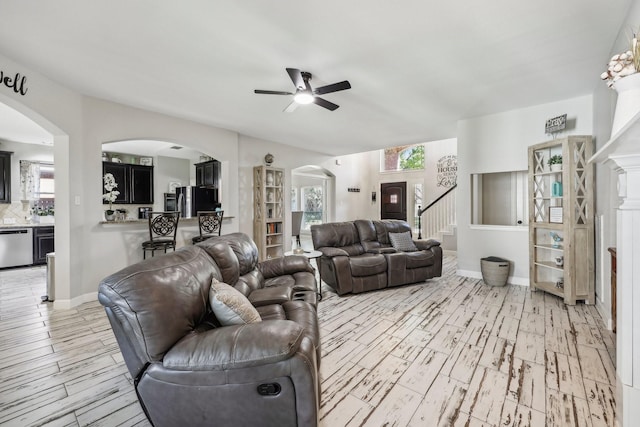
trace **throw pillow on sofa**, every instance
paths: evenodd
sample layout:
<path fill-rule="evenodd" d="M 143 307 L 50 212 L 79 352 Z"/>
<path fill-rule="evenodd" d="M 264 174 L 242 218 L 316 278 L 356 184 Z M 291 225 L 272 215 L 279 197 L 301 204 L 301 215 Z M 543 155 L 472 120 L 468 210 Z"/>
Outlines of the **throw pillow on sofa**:
<path fill-rule="evenodd" d="M 406 252 L 410 252 L 417 251 L 418 249 L 413 242 L 409 231 L 399 233 L 389 233 L 389 239 L 392 245 L 396 250 Z"/>
<path fill-rule="evenodd" d="M 237 325 L 260 322 L 262 320 L 257 310 L 242 293 L 228 284 L 220 282 L 214 278 L 212 282 L 209 294 L 210 305 L 216 317 L 223 326 Z"/>

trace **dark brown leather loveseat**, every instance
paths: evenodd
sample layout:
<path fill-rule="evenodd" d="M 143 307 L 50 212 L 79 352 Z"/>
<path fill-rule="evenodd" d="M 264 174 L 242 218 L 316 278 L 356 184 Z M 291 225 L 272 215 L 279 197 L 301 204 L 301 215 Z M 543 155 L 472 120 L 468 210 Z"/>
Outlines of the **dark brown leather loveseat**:
<path fill-rule="evenodd" d="M 267 426 L 316 426 L 318 421 L 320 342 L 316 308 L 316 288 L 315 271 L 305 257 L 287 257 L 259 263 L 256 245 L 243 233 L 222 236 L 132 265 L 104 279 L 99 286 L 99 300 L 104 306 L 142 406 L 154 426 L 254 425 Z M 223 327 L 211 308 L 209 294 L 213 279 L 231 285 L 250 300 L 260 316 L 257 322 Z"/>
<path fill-rule="evenodd" d="M 406 251 L 395 249 L 391 243 L 389 233 L 411 233 L 411 228 L 407 222 L 398 220 L 361 220 L 331 223 L 310 226 L 314 248 L 323 254 L 318 259 L 322 280 L 336 290 L 339 295 L 362 292 L 423 281 L 427 279 L 440 276 L 442 272 L 442 250 L 438 241 L 432 239 L 412 241 L 416 250 Z"/>

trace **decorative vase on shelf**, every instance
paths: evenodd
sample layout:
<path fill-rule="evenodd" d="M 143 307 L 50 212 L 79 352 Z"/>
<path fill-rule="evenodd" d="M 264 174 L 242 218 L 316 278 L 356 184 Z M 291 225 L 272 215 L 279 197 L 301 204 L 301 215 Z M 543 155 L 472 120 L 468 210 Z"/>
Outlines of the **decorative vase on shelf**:
<path fill-rule="evenodd" d="M 270 186 L 274 184 L 274 178 L 272 173 L 267 173 L 266 176 L 266 184 Z"/>
<path fill-rule="evenodd" d="M 613 83 L 613 87 L 618 94 L 612 127 L 611 136 L 614 137 L 634 116 L 640 112 L 640 71 L 636 73 L 619 79 Z"/>
<path fill-rule="evenodd" d="M 114 221 L 115 219 L 115 211 L 113 210 L 105 210 L 105 217 L 106 221 Z"/>
<path fill-rule="evenodd" d="M 562 164 L 557 164 L 557 163 L 555 164 L 551 164 L 550 167 L 551 171 L 554 172 L 561 172 L 562 170 Z"/>

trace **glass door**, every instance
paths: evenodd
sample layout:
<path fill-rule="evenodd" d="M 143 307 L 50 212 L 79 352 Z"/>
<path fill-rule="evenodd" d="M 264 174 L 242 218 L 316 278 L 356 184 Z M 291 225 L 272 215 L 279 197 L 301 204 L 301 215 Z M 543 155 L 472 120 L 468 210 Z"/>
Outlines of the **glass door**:
<path fill-rule="evenodd" d="M 302 230 L 310 230 L 310 226 L 316 224 L 322 224 L 325 219 L 325 214 L 324 210 L 325 202 L 325 197 L 324 184 L 320 185 L 304 186 L 300 188 L 301 198 L 301 207 L 304 212 L 302 223 Z"/>

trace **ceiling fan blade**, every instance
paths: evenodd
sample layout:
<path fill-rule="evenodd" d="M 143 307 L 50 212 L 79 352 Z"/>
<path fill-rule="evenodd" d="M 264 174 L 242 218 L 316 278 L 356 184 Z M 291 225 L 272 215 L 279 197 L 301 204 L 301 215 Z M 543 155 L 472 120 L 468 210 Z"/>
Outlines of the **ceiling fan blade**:
<path fill-rule="evenodd" d="M 339 106 L 322 98 L 316 96 L 313 102 L 318 105 L 332 111 L 336 110 Z"/>
<path fill-rule="evenodd" d="M 297 102 L 293 101 L 282 111 L 285 112 L 291 112 L 295 111 L 299 104 Z"/>
<path fill-rule="evenodd" d="M 316 88 L 313 92 L 314 94 L 321 95 L 334 92 L 350 89 L 351 87 L 350 82 L 345 80 L 341 82 L 328 85 Z"/>
<path fill-rule="evenodd" d="M 293 95 L 293 93 L 289 92 L 281 91 L 261 90 L 256 89 L 255 91 L 254 89 L 254 93 L 258 94 L 262 94 L 281 95 Z"/>
<path fill-rule="evenodd" d="M 301 72 L 299 69 L 291 68 L 286 68 L 286 70 L 295 86 L 300 89 L 305 89 L 306 85 Z"/>

